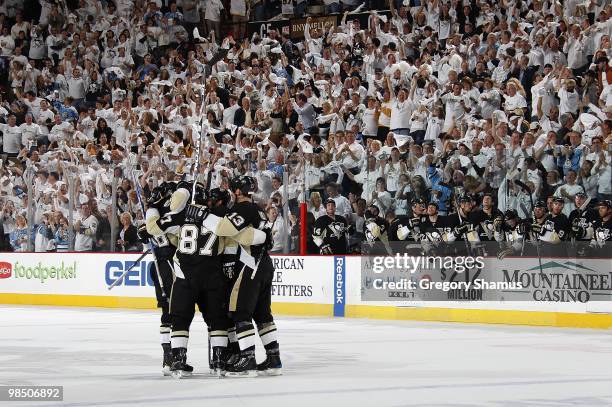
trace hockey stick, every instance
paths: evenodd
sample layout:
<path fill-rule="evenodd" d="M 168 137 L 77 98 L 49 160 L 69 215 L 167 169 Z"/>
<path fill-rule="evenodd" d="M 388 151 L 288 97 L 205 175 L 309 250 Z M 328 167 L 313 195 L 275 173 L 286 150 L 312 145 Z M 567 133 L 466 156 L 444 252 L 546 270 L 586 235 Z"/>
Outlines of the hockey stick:
<path fill-rule="evenodd" d="M 198 135 L 195 147 L 196 149 L 194 160 L 195 160 L 193 167 L 193 182 L 191 194 L 191 204 L 195 204 L 195 195 L 196 187 L 200 165 L 201 155 L 202 138 L 203 130 L 198 131 Z M 192 133 L 192 139 L 193 137 L 193 131 Z M 193 143 L 193 138 L 192 141 Z"/>
<path fill-rule="evenodd" d="M 456 191 L 457 189 L 455 187 L 455 196 L 454 203 L 460 223 L 463 227 L 464 221 L 461 215 L 460 210 L 459 204 L 457 202 L 457 195 Z M 467 240 L 467 236 L 462 236 L 466 246 L 467 254 L 471 254 L 470 246 Z"/>
<path fill-rule="evenodd" d="M 533 222 L 536 223 L 537 221 L 535 215 L 535 211 L 532 194 L 529 188 L 526 184 L 519 180 L 515 180 L 514 183 L 522 189 L 526 193 L 529 195 L 530 201 L 531 210 L 533 218 Z M 543 274 L 542 262 L 541 257 L 539 241 L 538 236 L 535 236 L 535 242 L 538 259 L 540 273 Z"/>
<path fill-rule="evenodd" d="M 136 159 L 134 156 L 134 160 L 131 164 L 128 158 L 128 163 L 130 166 L 130 171 L 135 187 L 136 196 L 144 218 L 146 218 L 146 211 L 145 206 L 142 200 L 141 188 L 139 182 L 138 178 L 136 177 L 135 170 Z M 153 240 L 150 237 L 148 240 L 149 251 L 153 254 L 154 263 L 162 297 L 167 300 L 164 284 L 162 280 L 156 255 L 155 254 L 154 249 L 156 246 Z"/>
<path fill-rule="evenodd" d="M 130 267 L 109 286 L 108 285 L 108 290 L 110 290 L 114 287 L 118 285 L 125 277 L 134 267 L 137 264 L 147 255 L 152 252 L 150 248 L 149 247 Z"/>

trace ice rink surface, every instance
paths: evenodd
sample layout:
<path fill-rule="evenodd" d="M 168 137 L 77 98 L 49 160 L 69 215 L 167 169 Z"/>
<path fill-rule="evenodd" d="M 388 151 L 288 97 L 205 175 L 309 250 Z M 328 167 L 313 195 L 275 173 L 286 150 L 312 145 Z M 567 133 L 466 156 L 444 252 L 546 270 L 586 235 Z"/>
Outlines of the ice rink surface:
<path fill-rule="evenodd" d="M 188 360 L 197 371 L 193 378 L 178 380 L 161 376 L 161 350 L 158 337 L 158 317 L 157 312 L 75 308 L 0 306 L 0 385 L 64 385 L 64 402 L 34 402 L 0 403 L 9 406 L 188 406 L 211 407 L 223 406 L 308 407 L 346 406 L 356 407 L 447 406 L 612 406 L 612 331 L 435 323 L 360 320 L 354 319 L 278 318 L 278 325 L 284 369 L 284 376 L 246 379 L 217 379 L 207 374 L 207 343 L 201 315 L 192 327 Z"/>

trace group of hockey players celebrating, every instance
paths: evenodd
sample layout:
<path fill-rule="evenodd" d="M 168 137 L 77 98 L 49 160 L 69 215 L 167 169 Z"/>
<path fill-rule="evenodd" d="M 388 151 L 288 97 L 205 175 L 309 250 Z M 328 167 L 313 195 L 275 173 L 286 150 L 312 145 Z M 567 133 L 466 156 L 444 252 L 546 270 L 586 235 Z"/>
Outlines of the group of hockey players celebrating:
<path fill-rule="evenodd" d="M 250 176 L 238 176 L 229 182 L 230 189 L 211 188 L 197 181 L 165 182 L 153 190 L 147 201 L 146 222 L 137 230 L 142 241 L 152 244 L 156 267 L 152 271 L 159 307 L 162 311 L 160 331 L 163 351 L 163 373 L 178 378 L 190 376 L 194 368 L 187 363 L 187 351 L 190 328 L 197 305 L 208 327 L 209 339 L 209 368 L 214 375 L 234 377 L 252 377 L 258 375 L 280 375 L 282 368 L 275 324 L 271 312 L 271 287 L 274 269 L 268 250 L 274 245 L 270 225 L 265 213 L 252 200 L 251 194 L 256 190 L 256 181 Z M 263 363 L 255 364 L 255 336 L 257 331 L 265 349 L 267 357 Z"/>

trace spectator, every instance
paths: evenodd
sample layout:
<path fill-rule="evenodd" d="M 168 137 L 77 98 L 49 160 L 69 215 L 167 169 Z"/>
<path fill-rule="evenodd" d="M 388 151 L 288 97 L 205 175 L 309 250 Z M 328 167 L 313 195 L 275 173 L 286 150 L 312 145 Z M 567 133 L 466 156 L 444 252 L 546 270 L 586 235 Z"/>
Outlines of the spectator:
<path fill-rule="evenodd" d="M 26 219 L 22 214 L 17 214 L 15 218 L 15 226 L 14 230 L 10 234 L 10 243 L 12 247 L 14 252 L 23 252 L 28 251 L 29 247 L 28 246 L 32 239 L 31 238 Z"/>
<path fill-rule="evenodd" d="M 88 204 L 86 203 L 81 205 L 81 216 L 76 221 L 74 227 L 76 233 L 74 250 L 80 252 L 89 251 L 93 251 L 94 245 L 94 238 L 96 235 L 98 225 L 98 221 L 95 216 L 92 215 L 91 210 Z"/>
<path fill-rule="evenodd" d="M 138 251 L 142 249 L 142 247 L 139 243 L 136 227 L 133 225 L 131 213 L 127 212 L 123 212 L 120 217 L 122 227 L 119 233 L 119 238 L 117 241 L 117 246 L 120 251 L 127 252 L 133 252 Z"/>

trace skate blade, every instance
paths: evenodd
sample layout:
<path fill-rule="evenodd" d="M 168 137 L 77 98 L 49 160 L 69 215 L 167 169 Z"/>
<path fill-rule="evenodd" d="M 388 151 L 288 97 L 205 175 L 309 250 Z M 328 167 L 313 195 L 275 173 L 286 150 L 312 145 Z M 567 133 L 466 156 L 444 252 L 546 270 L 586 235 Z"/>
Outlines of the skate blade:
<path fill-rule="evenodd" d="M 225 370 L 217 369 L 210 369 L 209 373 L 210 373 L 211 376 L 215 376 L 219 378 L 221 378 L 225 376 L 226 375 L 226 371 Z"/>
<path fill-rule="evenodd" d="M 170 366 L 163 366 L 162 370 L 163 376 L 171 376 L 172 374 L 170 370 Z"/>
<path fill-rule="evenodd" d="M 182 371 L 178 370 L 180 371 L 176 371 L 172 372 L 172 377 L 176 379 L 181 379 L 192 376 L 192 372 Z"/>
<path fill-rule="evenodd" d="M 226 372 L 225 376 L 227 377 L 238 378 L 250 378 L 257 377 L 257 371 L 253 370 L 247 370 L 249 371 L 241 372 Z"/>
<path fill-rule="evenodd" d="M 257 372 L 259 376 L 281 376 L 282 374 L 282 369 L 280 368 L 273 368 L 275 369 L 270 369 L 259 371 Z"/>

